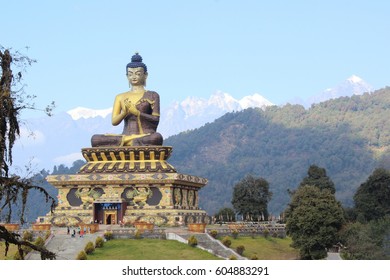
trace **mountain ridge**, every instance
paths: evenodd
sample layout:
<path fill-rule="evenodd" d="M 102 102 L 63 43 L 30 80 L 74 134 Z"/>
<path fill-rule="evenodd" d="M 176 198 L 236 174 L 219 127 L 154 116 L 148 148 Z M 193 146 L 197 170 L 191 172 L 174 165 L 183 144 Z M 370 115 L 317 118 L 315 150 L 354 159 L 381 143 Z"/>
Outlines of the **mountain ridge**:
<path fill-rule="evenodd" d="M 353 202 L 352 198 L 358 186 L 367 179 L 373 169 L 380 166 L 390 169 L 390 125 L 388 118 L 390 114 L 390 86 L 372 93 L 337 98 L 316 104 L 307 110 L 301 105 L 268 106 L 263 110 L 259 108 L 253 108 L 227 113 L 213 121 L 198 128 L 180 133 L 167 138 L 164 145 L 173 146 L 173 153 L 168 161 L 181 173 L 207 178 L 209 182 L 200 192 L 200 206 L 212 215 L 222 207 L 231 207 L 231 198 L 233 186 L 247 174 L 262 177 L 268 181 L 273 196 L 269 204 L 269 213 L 277 216 L 284 210 L 289 200 L 288 190 L 294 190 L 305 176 L 310 165 L 315 164 L 326 169 L 328 175 L 336 185 L 336 197 L 346 206 L 351 206 Z M 62 174 L 68 169 L 62 165 L 54 168 L 54 174 Z M 80 139 L 76 138 L 75 144 L 80 146 Z M 80 131 L 79 127 L 74 127 L 75 131 Z M 100 116 L 93 119 L 103 120 Z M 90 127 L 91 132 L 95 129 Z"/>
<path fill-rule="evenodd" d="M 351 206 L 353 194 L 359 185 L 364 182 L 375 167 L 379 165 L 380 159 L 390 151 L 390 124 L 387 120 L 390 115 L 390 87 L 369 94 L 357 95 L 329 100 L 306 109 L 301 105 L 286 105 L 282 107 L 272 106 L 263 111 L 258 109 L 247 109 L 240 112 L 228 113 L 213 122 L 194 130 L 169 137 L 165 143 L 175 148 L 170 163 L 181 172 L 208 178 L 209 183 L 201 192 L 201 199 L 204 209 L 212 213 L 223 207 L 231 207 L 230 203 L 233 186 L 247 174 L 264 177 L 270 184 L 270 190 L 274 194 L 269 206 L 271 213 L 278 214 L 284 210 L 289 200 L 288 191 L 296 188 L 305 176 L 310 165 L 315 164 L 326 169 L 331 179 L 335 182 L 338 199 L 346 206 Z"/>
<path fill-rule="evenodd" d="M 110 118 L 111 108 L 95 110 L 87 108 L 77 107 L 67 112 L 60 112 L 51 117 L 45 117 L 28 120 L 22 128 L 21 137 L 17 140 L 14 151 L 14 163 L 20 166 L 26 165 L 29 161 L 39 170 L 43 168 L 50 169 L 54 165 L 63 163 L 70 166 L 74 160 L 82 159 L 81 148 L 90 147 L 90 139 L 93 134 L 104 133 L 121 134 L 122 126 L 112 126 Z M 221 91 L 217 91 L 208 98 L 188 97 L 180 102 L 176 101 L 166 108 L 161 108 L 161 117 L 158 129 L 165 139 L 181 132 L 196 129 L 211 122 L 227 113 L 242 110 L 252 107 L 266 108 L 274 105 L 258 93 L 236 99 L 229 94 Z M 355 75 L 349 79 L 351 83 L 363 81 Z M 344 92 L 343 95 L 353 94 Z"/>

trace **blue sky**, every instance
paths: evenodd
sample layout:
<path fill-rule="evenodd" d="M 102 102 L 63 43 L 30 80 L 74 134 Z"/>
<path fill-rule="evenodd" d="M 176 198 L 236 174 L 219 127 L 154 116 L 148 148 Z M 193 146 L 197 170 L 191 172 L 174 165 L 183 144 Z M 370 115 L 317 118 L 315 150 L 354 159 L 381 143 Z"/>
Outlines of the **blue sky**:
<path fill-rule="evenodd" d="M 57 103 L 56 112 L 65 111 L 78 106 L 100 109 L 111 107 L 116 94 L 129 90 L 124 68 L 136 50 L 142 55 L 149 71 L 147 88 L 160 93 L 162 106 L 166 106 L 175 100 L 181 101 L 188 96 L 208 97 L 217 90 L 227 92 L 237 99 L 255 93 L 259 93 L 275 104 L 281 104 L 298 97 L 305 99 L 341 82 L 353 74 L 359 76 L 375 88 L 380 88 L 390 85 L 390 32 L 389 1 L 348 1 L 344 0 L 310 1 L 297 0 L 293 1 L 210 0 L 182 1 L 138 1 L 72 1 L 16 1 L 1 2 L 2 12 L 0 19 L 1 33 L 0 42 L 2 46 L 21 51 L 38 62 L 28 69 L 26 80 L 28 93 L 37 95 L 37 105 L 42 106 L 53 100 Z"/>

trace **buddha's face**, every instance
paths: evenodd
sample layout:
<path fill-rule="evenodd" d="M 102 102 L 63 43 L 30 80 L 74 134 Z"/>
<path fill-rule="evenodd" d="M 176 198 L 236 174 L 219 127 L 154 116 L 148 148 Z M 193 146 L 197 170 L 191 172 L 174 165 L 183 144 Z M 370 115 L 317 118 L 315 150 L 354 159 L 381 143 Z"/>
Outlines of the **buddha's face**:
<path fill-rule="evenodd" d="M 129 81 L 132 86 L 145 85 L 147 76 L 147 73 L 145 73 L 143 67 L 138 67 L 136 68 L 128 68 L 127 73 L 127 77 Z"/>

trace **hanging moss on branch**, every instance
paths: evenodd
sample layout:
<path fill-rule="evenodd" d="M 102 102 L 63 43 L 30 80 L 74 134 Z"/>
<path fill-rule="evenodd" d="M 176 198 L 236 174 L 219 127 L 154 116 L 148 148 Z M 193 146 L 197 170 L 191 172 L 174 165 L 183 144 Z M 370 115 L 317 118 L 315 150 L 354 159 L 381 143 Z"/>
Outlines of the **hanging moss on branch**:
<path fill-rule="evenodd" d="M 24 217 L 28 195 L 31 189 L 37 190 L 44 195 L 46 202 L 51 201 L 51 209 L 54 209 L 55 203 L 55 199 L 48 194 L 44 188 L 32 184 L 31 180 L 27 178 L 22 178 L 16 175 L 10 175 L 9 171 L 12 164 L 12 150 L 16 140 L 19 136 L 20 132 L 19 121 L 19 115 L 23 109 L 36 109 L 32 101 L 36 96 L 25 95 L 22 78 L 26 68 L 36 61 L 29 58 L 16 51 L 12 53 L 0 45 L 0 63 L 1 69 L 0 76 L 0 216 L 4 216 L 7 223 L 11 221 L 13 207 L 18 203 L 21 203 L 20 223 L 24 224 Z M 40 252 L 42 259 L 54 259 L 55 255 L 44 248 L 33 244 L 24 240 L 17 234 L 8 231 L 5 227 L 0 225 L 0 239 L 4 240 L 6 246 L 5 255 L 7 255 L 10 243 L 17 245 L 20 258 L 23 259 L 25 251 L 22 248 L 27 247 Z M 54 102 L 43 111 L 50 115 L 51 111 L 54 107 Z M 14 65 L 19 71 L 15 75 L 12 70 Z"/>

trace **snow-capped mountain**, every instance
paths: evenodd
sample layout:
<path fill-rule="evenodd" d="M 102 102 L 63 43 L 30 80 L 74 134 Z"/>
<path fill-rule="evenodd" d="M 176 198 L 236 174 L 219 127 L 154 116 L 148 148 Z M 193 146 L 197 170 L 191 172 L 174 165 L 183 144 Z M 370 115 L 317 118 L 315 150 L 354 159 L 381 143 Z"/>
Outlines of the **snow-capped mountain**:
<path fill-rule="evenodd" d="M 112 108 L 97 110 L 81 107 L 77 107 L 67 112 L 59 113 L 51 117 L 44 117 L 37 119 L 30 119 L 22 129 L 21 136 L 14 147 L 14 163 L 20 168 L 30 162 L 33 168 L 40 169 L 44 168 L 49 169 L 60 164 L 71 165 L 75 160 L 82 159 L 81 149 L 89 147 L 92 134 L 109 133 L 120 134 L 123 128 L 120 124 L 114 128 L 111 123 L 111 116 Z M 161 108 L 161 117 L 158 131 L 166 138 L 170 136 L 190 129 L 194 129 L 214 120 L 228 112 L 241 110 L 250 107 L 259 107 L 263 108 L 273 104 L 257 93 L 237 101 L 229 94 L 218 91 L 208 99 L 193 97 L 189 97 L 180 102 L 174 102 L 166 108 Z"/>
<path fill-rule="evenodd" d="M 370 92 L 374 90 L 374 88 L 359 77 L 355 75 L 353 75 L 336 86 L 332 88 L 325 89 L 324 91 L 319 94 L 313 96 L 308 99 L 305 105 L 309 107 L 313 104 L 322 102 L 328 100 L 337 98 L 345 96 L 360 95 L 366 92 Z"/>
<path fill-rule="evenodd" d="M 26 163 L 31 162 L 32 167 L 39 170 L 43 168 L 51 170 L 53 166 L 61 164 L 70 165 L 77 159 L 82 159 L 81 149 L 89 147 L 92 134 L 109 133 L 120 134 L 122 130 L 122 125 L 112 126 L 111 121 L 111 114 L 112 108 L 97 110 L 79 107 L 53 116 L 27 120 L 21 130 L 21 136 L 14 145 L 13 165 L 23 170 Z M 208 98 L 188 97 L 182 101 L 176 101 L 166 108 L 161 108 L 161 116 L 158 131 L 166 138 L 184 131 L 197 128 L 220 117 L 228 112 L 237 111 L 252 107 L 264 108 L 273 104 L 262 96 L 256 93 L 238 100 L 227 93 L 218 90 Z M 326 90 L 305 102 L 305 106 L 343 96 L 350 96 L 372 91 L 374 88 L 356 76 L 350 76 L 347 80 L 332 88 Z"/>
<path fill-rule="evenodd" d="M 93 118 L 99 116 L 104 118 L 111 114 L 112 110 L 112 108 L 104 109 L 100 110 L 96 110 L 88 108 L 82 107 L 77 107 L 73 109 L 66 112 L 72 117 L 73 120 L 77 120 L 81 118 L 87 119 L 89 118 Z"/>
<path fill-rule="evenodd" d="M 273 104 L 257 93 L 238 100 L 234 98 L 229 94 L 221 91 L 217 91 L 208 99 L 196 97 L 188 97 L 181 102 L 174 102 L 167 108 L 162 108 L 159 130 L 165 138 L 166 137 L 188 130 L 197 128 L 208 122 L 211 122 L 228 112 L 239 111 L 251 107 L 257 107 L 264 108 Z"/>

